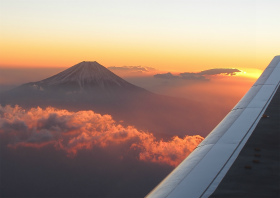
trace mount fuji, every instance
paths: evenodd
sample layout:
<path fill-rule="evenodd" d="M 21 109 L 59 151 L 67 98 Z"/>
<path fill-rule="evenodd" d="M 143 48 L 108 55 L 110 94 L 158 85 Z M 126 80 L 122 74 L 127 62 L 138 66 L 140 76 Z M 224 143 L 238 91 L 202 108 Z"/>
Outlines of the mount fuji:
<path fill-rule="evenodd" d="M 210 114 L 217 110 L 198 102 L 184 99 L 159 95 L 148 91 L 132 84 L 126 81 L 113 73 L 105 67 L 96 62 L 89 62 L 83 61 L 55 75 L 40 81 L 27 83 L 8 91 L 0 93 L 0 105 L 19 105 L 25 108 L 30 108 L 39 106 L 43 108 L 49 106 L 73 111 L 86 110 L 92 110 L 98 113 L 112 115 L 115 120 L 122 121 L 129 125 L 133 125 L 140 129 L 150 131 L 161 134 L 161 138 L 176 135 L 186 135 L 186 131 L 191 132 L 187 135 L 198 134 L 207 134 L 216 123 L 208 119 L 213 119 Z M 195 124 L 199 120 L 202 124 Z M 217 122 L 219 121 L 219 117 L 217 117 Z"/>
<path fill-rule="evenodd" d="M 102 94 L 118 93 L 121 91 L 133 91 L 135 92 L 140 91 L 144 91 L 143 89 L 129 83 L 113 73 L 109 70 L 95 61 L 93 62 L 88 62 L 84 61 L 67 69 L 51 77 L 41 81 L 33 83 L 29 83 L 24 86 L 30 86 L 37 89 L 42 90 L 59 90 L 67 93 L 80 92 L 95 93 L 96 95 L 99 91 L 101 95 Z"/>
<path fill-rule="evenodd" d="M 32 82 L 24 84 L 12 90 L 2 93 L 1 95 L 0 101 L 2 105 L 11 104 L 17 104 L 26 107 L 42 106 L 43 107 L 52 105 L 56 107 L 63 108 L 71 106 L 71 109 L 76 110 L 75 107 L 79 109 L 83 106 L 87 109 L 86 105 L 92 105 L 98 108 L 101 104 L 108 106 L 115 104 L 119 104 L 135 98 L 136 97 L 150 95 L 150 92 L 142 88 L 136 86 L 128 82 L 116 75 L 106 68 L 95 61 L 93 62 L 89 62 L 83 61 L 55 75 L 43 80 L 36 82 Z"/>

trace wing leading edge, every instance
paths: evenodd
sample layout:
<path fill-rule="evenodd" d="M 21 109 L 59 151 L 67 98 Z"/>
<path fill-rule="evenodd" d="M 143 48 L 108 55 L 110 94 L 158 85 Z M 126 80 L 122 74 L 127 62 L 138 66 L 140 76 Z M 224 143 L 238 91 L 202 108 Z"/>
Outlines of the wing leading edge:
<path fill-rule="evenodd" d="M 145 198 L 173 198 L 188 197 L 192 198 L 201 197 L 208 197 L 213 194 L 231 167 L 246 143 L 251 136 L 275 94 L 279 87 L 280 81 L 280 56 L 276 56 L 271 62 L 260 77 L 248 92 L 232 110 L 192 153 L 177 167 L 150 193 Z"/>

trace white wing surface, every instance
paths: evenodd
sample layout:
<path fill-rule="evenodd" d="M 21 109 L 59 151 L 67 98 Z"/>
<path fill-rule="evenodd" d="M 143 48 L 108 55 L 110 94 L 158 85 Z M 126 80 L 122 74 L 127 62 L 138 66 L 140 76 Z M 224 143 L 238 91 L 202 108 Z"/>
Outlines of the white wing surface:
<path fill-rule="evenodd" d="M 251 184 L 244 188 L 239 184 L 240 178 L 226 179 L 226 175 L 233 169 L 233 175 L 238 172 L 242 174 L 254 175 L 254 167 L 248 163 L 252 161 L 260 164 L 260 159 L 255 160 L 248 155 L 241 160 L 242 163 L 234 165 L 239 166 L 237 170 L 233 168 L 233 164 L 237 162 L 241 152 L 256 129 L 261 119 L 271 119 L 267 116 L 263 116 L 275 95 L 280 92 L 279 86 L 280 80 L 280 56 L 276 56 L 271 62 L 260 77 L 248 92 L 232 110 L 192 153 L 159 184 L 152 192 L 147 195 L 147 198 L 181 198 L 211 197 L 226 197 L 243 196 L 250 197 L 250 191 L 254 191 L 254 185 Z M 275 137 L 279 139 L 280 130 L 279 125 L 280 121 L 279 117 L 280 111 L 278 96 L 276 107 L 270 107 L 276 112 L 278 117 L 274 121 L 274 125 L 273 129 L 276 135 Z M 276 189 L 279 184 L 279 173 L 273 173 L 275 169 L 268 167 L 273 161 L 269 161 L 269 163 L 262 163 L 263 169 L 260 168 L 256 169 L 259 173 L 263 170 L 271 170 L 269 174 L 276 174 Z M 261 149 L 254 145 L 254 138 L 250 144 L 252 148 L 248 148 L 246 152 L 251 153 L 253 147 L 257 153 Z M 237 190 L 224 190 L 224 188 L 230 189 L 235 185 L 239 189 L 243 189 L 238 194 Z M 276 155 L 280 156 L 279 153 L 279 141 L 275 143 Z M 254 177 L 250 175 L 250 180 L 243 179 L 248 183 L 254 182 Z M 262 155 L 252 153 L 252 156 L 256 156 L 260 157 Z M 266 189 L 263 189 L 262 193 L 266 194 Z M 276 194 L 280 192 L 276 190 L 272 196 Z M 251 159 L 245 163 L 244 159 Z M 276 172 L 279 171 L 276 164 Z M 226 184 L 222 184 L 225 179 Z M 279 166 L 279 157 L 277 162 Z M 237 184 L 232 184 L 233 181 Z M 242 171 L 248 171 L 243 173 Z"/>

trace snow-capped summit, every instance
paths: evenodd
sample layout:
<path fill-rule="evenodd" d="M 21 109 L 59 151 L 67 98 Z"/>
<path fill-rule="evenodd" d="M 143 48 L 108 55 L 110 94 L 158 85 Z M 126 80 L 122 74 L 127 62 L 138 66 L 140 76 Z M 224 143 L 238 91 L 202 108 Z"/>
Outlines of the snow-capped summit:
<path fill-rule="evenodd" d="M 92 62 L 88 61 L 84 61 L 77 64 L 53 76 L 38 82 L 28 83 L 32 86 L 41 89 L 53 89 L 51 88 L 60 89 L 64 89 L 68 91 L 73 90 L 71 91 L 85 90 L 89 91 L 95 88 L 102 89 L 108 89 L 133 88 L 137 89 L 139 88 L 129 83 L 113 73 L 109 70 L 95 61 Z"/>
<path fill-rule="evenodd" d="M 14 89 L 4 92 L 0 94 L 0 104 L 4 105 L 9 104 L 18 104 L 29 107 L 34 106 L 41 106 L 48 105 L 60 107 L 64 107 L 66 103 L 69 106 L 80 106 L 93 105 L 100 106 L 101 103 L 105 105 L 113 103 L 115 104 L 126 103 L 125 101 L 132 101 L 139 97 L 144 97 L 151 94 L 149 91 L 134 85 L 128 82 L 116 75 L 105 67 L 96 62 L 83 61 L 55 75 L 40 81 L 27 83 L 20 86 Z"/>

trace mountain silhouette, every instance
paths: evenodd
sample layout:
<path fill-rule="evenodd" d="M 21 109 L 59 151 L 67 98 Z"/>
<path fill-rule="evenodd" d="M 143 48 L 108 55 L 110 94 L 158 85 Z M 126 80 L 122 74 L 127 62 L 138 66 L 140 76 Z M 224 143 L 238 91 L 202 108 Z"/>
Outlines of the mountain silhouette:
<path fill-rule="evenodd" d="M 152 93 L 128 82 L 116 75 L 106 68 L 95 61 L 91 62 L 83 61 L 55 75 L 40 81 L 27 83 L 8 91 L 0 93 L 0 105 L 18 105 L 26 108 L 30 108 L 39 106 L 43 108 L 50 106 L 73 111 L 84 110 L 92 110 L 98 113 L 112 115 L 115 120 L 124 122 L 124 124 L 136 126 L 139 129 L 153 132 L 161 137 L 170 137 L 175 134 L 181 136 L 198 134 L 207 135 L 225 114 L 225 112 L 218 113 L 217 110 L 198 102 L 190 100 L 164 96 Z M 215 111 L 215 117 L 211 116 Z"/>
<path fill-rule="evenodd" d="M 40 81 L 27 83 L 16 88 L 5 92 L 1 94 L 1 105 L 12 104 L 17 104 L 26 107 L 43 106 L 41 107 L 49 106 L 53 106 L 61 108 L 70 107 L 74 109 L 78 107 L 79 110 L 82 106 L 86 109 L 88 105 L 98 108 L 102 105 L 109 106 L 113 104 L 118 104 L 127 102 L 140 96 L 148 95 L 152 94 L 144 89 L 136 86 L 126 81 L 95 61 L 94 62 L 84 61 L 55 75 Z"/>
<path fill-rule="evenodd" d="M 89 93 L 99 92 L 103 93 L 110 92 L 114 92 L 118 93 L 120 91 L 144 91 L 143 89 L 129 83 L 95 61 L 94 62 L 84 61 L 67 69 L 53 76 L 38 82 L 30 83 L 23 85 L 26 86 L 30 86 L 37 89 L 42 90 L 58 90 L 69 93 L 74 92 L 81 92 L 85 91 Z"/>

